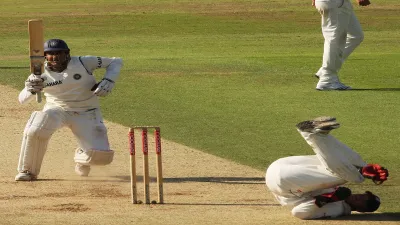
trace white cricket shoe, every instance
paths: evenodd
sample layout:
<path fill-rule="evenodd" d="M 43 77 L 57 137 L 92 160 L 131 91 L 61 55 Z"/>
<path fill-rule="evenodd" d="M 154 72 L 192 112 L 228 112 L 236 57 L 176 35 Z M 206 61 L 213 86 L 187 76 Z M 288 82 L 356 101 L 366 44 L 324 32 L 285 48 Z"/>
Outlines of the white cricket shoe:
<path fill-rule="evenodd" d="M 83 176 L 88 176 L 91 168 L 90 167 L 89 165 L 83 165 L 79 163 L 76 163 L 75 167 L 75 171 L 78 175 Z"/>
<path fill-rule="evenodd" d="M 15 180 L 16 181 L 32 181 L 37 179 L 36 175 L 31 174 L 29 171 L 24 171 L 20 172 L 16 175 Z"/>
<path fill-rule="evenodd" d="M 316 88 L 316 89 L 321 91 L 334 90 L 349 90 L 353 89 L 351 87 L 344 84 L 339 81 L 322 81 L 320 80 L 317 85 Z"/>

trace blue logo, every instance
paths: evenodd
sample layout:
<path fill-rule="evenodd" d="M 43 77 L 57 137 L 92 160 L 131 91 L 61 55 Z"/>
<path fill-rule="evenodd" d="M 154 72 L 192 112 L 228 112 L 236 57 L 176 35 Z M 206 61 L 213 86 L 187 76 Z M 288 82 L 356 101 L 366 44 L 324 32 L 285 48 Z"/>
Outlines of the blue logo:
<path fill-rule="evenodd" d="M 73 77 L 76 81 L 77 80 L 81 79 L 82 76 L 79 74 L 74 74 Z"/>

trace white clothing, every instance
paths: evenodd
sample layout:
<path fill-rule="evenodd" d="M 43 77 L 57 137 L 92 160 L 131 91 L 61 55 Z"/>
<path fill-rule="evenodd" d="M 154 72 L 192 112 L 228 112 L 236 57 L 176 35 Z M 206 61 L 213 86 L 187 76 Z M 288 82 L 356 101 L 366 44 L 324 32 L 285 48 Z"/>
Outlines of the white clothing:
<path fill-rule="evenodd" d="M 335 202 L 327 204 L 320 208 L 314 204 L 314 196 L 334 191 L 334 187 L 341 185 L 349 181 L 361 183 L 364 179 L 356 167 L 364 167 L 366 164 L 357 153 L 330 135 L 310 133 L 299 131 L 302 136 L 312 148 L 316 155 L 300 156 L 294 156 L 278 159 L 269 166 L 266 173 L 266 184 L 281 205 L 286 205 L 293 206 L 292 213 L 295 216 L 304 219 L 312 219 L 324 217 L 335 217 L 352 213 L 349 205 L 343 201 Z"/>
<path fill-rule="evenodd" d="M 98 98 L 90 89 L 97 83 L 93 74 L 93 70 L 100 68 L 106 68 L 106 73 L 104 77 L 115 81 L 119 73 L 122 66 L 122 60 L 119 58 L 112 58 L 89 56 L 84 56 L 80 57 L 72 57 L 66 69 L 61 73 L 50 71 L 46 66 L 44 74 L 42 76 L 45 80 L 45 87 L 43 91 L 46 98 L 46 108 L 60 107 L 67 111 L 85 111 L 90 109 L 99 107 L 99 102 Z M 24 87 L 19 96 L 19 101 L 23 103 L 33 99 L 32 94 Z"/>
<path fill-rule="evenodd" d="M 324 40 L 324 49 L 322 65 L 316 74 L 320 79 L 321 82 L 339 82 L 338 75 L 343 63 L 348 57 L 363 40 L 364 36 L 361 26 L 355 14 L 350 0 L 315 0 L 315 6 L 321 15 L 321 24 Z"/>
<path fill-rule="evenodd" d="M 103 122 L 102 116 L 98 108 L 85 112 L 78 112 L 66 111 L 60 108 L 43 109 L 43 112 L 47 116 L 43 116 L 43 121 L 36 120 L 36 124 L 42 124 L 46 123 L 45 120 L 51 121 L 51 127 L 40 126 L 33 132 L 29 132 L 31 124 L 30 124 L 29 120 L 24 132 L 24 136 L 21 147 L 21 152 L 18 167 L 18 172 L 27 171 L 36 176 L 39 175 L 43 158 L 47 149 L 47 143 L 48 141 L 55 131 L 65 126 L 69 127 L 77 140 L 80 148 L 84 151 L 94 150 L 111 151 L 107 134 L 107 130 Z M 46 138 L 43 137 L 43 132 L 46 132 Z"/>
<path fill-rule="evenodd" d="M 86 152 L 105 151 L 110 152 L 110 160 L 112 160 L 110 146 L 108 140 L 107 131 L 99 107 L 99 103 L 98 96 L 94 95 L 92 89 L 96 82 L 93 71 L 99 68 L 107 68 L 104 77 L 115 82 L 119 74 L 123 61 L 119 58 L 112 58 L 89 56 L 84 56 L 80 57 L 72 57 L 66 69 L 60 73 L 51 71 L 45 66 L 45 72 L 41 75 L 44 79 L 45 85 L 43 91 L 46 98 L 46 103 L 41 113 L 33 112 L 35 126 L 31 125 L 32 117 L 28 123 L 24 133 L 18 169 L 19 172 L 28 171 L 36 177 L 39 173 L 42 160 L 47 147 L 47 143 L 54 132 L 62 127 L 67 126 L 72 132 L 78 141 L 79 147 L 82 151 Z M 24 103 L 33 99 L 33 95 L 24 88 L 19 95 L 19 99 L 20 103 Z M 46 139 L 43 139 L 43 134 L 46 134 Z"/>

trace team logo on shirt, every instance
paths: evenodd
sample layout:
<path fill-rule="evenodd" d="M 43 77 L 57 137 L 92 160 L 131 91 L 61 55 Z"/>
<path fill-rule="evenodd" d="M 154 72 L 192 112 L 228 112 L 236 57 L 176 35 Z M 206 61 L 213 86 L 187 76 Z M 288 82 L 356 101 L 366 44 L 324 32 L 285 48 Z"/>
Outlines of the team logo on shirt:
<path fill-rule="evenodd" d="M 63 81 L 59 80 L 57 81 L 46 83 L 46 87 L 59 85 L 63 83 L 61 82 Z"/>
<path fill-rule="evenodd" d="M 73 77 L 76 81 L 77 80 L 81 79 L 82 76 L 79 74 L 74 74 Z"/>
<path fill-rule="evenodd" d="M 102 60 L 101 57 L 97 57 L 97 59 L 98 63 L 97 68 L 101 68 L 102 64 Z"/>

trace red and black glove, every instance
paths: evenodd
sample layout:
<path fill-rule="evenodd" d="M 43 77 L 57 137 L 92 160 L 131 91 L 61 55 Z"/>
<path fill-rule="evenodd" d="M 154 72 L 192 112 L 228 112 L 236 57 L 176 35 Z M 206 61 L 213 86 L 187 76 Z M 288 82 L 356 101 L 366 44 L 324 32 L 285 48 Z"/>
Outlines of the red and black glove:
<path fill-rule="evenodd" d="M 360 171 L 363 176 L 364 177 L 370 179 L 376 184 L 380 184 L 387 180 L 387 178 L 389 175 L 389 173 L 387 169 L 377 164 L 368 164 L 368 165 L 362 168 L 361 169 Z"/>
<path fill-rule="evenodd" d="M 313 197 L 315 198 L 315 204 L 320 208 L 322 207 L 328 203 L 340 201 L 344 200 L 350 196 L 351 196 L 351 191 L 349 188 L 343 187 L 337 187 L 334 192 L 327 193 Z"/>

